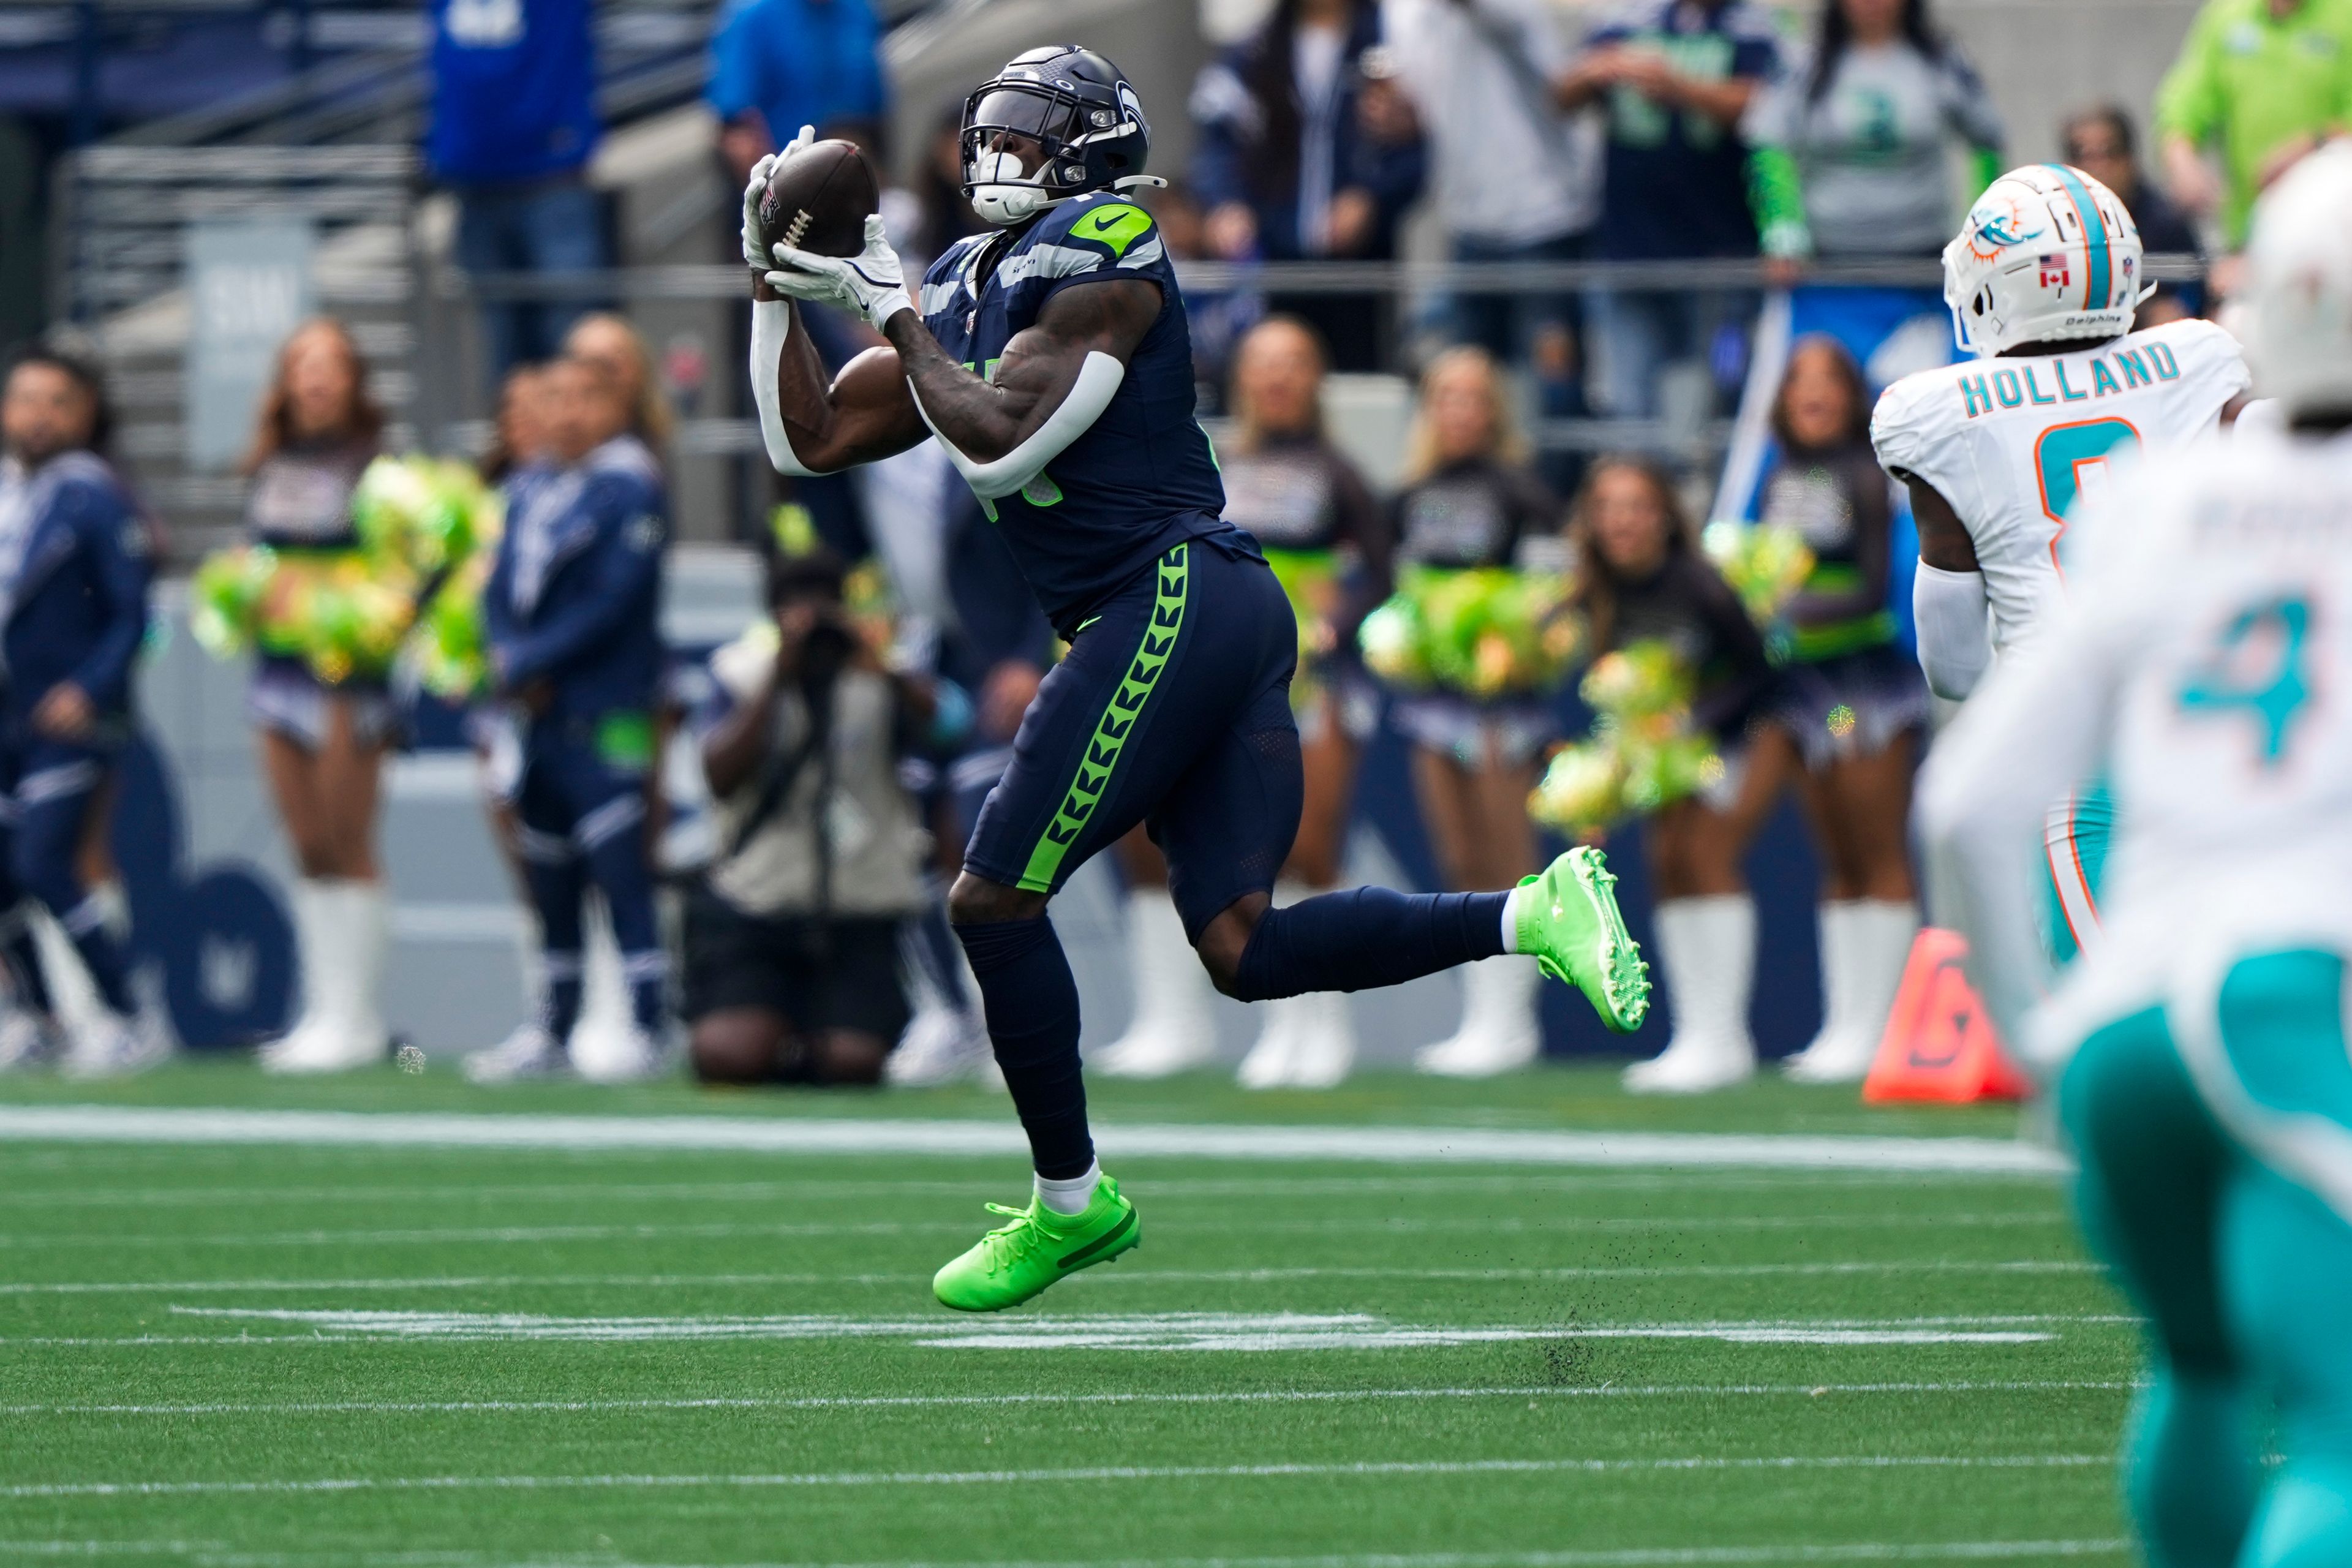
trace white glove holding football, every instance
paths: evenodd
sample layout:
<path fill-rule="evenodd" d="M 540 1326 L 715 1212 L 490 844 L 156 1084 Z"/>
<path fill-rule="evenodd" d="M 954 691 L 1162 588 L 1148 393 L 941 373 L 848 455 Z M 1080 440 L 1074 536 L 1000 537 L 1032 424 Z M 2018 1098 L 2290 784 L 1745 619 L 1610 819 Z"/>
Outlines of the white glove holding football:
<path fill-rule="evenodd" d="M 765 283 L 780 294 L 806 302 L 839 305 L 855 311 L 878 331 L 898 311 L 911 308 L 899 259 L 888 243 L 882 216 L 869 214 L 865 222 L 865 247 L 857 257 L 826 258 L 779 244 L 772 250 L 776 269 L 764 273 Z"/>
<path fill-rule="evenodd" d="M 759 222 L 759 212 L 768 182 L 777 165 L 790 155 L 810 145 L 814 140 L 814 126 L 803 125 L 797 137 L 782 151 L 762 156 L 751 168 L 742 200 L 743 220 L 740 237 L 744 262 L 755 272 L 766 272 L 773 264 L 767 254 Z"/>

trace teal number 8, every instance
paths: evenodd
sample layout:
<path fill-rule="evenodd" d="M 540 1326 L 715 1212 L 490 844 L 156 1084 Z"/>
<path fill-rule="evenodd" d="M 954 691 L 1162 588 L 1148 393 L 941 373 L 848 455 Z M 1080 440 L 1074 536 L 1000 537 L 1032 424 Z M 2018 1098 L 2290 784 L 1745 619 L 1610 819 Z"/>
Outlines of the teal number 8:
<path fill-rule="evenodd" d="M 2306 674 L 2311 607 L 2306 600 L 2296 596 L 2283 596 L 2246 609 L 2230 622 L 2207 664 L 2191 675 L 2179 695 L 2182 710 L 2191 714 L 2218 715 L 2242 711 L 2257 721 L 2262 765 L 2275 768 L 2284 759 L 2292 725 L 2312 695 Z M 2242 649 L 2260 632 L 2274 630 L 2281 647 L 2275 670 L 2265 684 L 2241 683 L 2229 668 Z"/>
<path fill-rule="evenodd" d="M 2080 495 L 2082 468 L 2091 464 L 2103 463 L 2118 450 L 2136 450 L 2142 442 L 2138 431 L 2126 420 L 2109 417 L 2054 426 L 2045 431 L 2035 445 L 2035 459 L 2043 513 L 2059 527 L 2059 540 L 2063 538 L 2067 516 Z M 2059 541 L 2053 540 L 2052 548 L 2054 560 Z"/>

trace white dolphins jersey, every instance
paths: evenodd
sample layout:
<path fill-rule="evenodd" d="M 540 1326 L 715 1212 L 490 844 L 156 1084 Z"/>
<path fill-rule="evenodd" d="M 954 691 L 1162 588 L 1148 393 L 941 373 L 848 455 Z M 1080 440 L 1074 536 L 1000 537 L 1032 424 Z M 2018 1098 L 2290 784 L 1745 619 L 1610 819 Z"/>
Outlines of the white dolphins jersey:
<path fill-rule="evenodd" d="M 2139 448 L 2168 451 L 2213 429 L 2224 406 L 2251 384 L 2237 341 L 2213 323 L 2188 319 L 2061 354 L 1979 360 L 1913 374 L 1886 389 L 1877 406 L 1871 433 L 1879 461 L 1888 472 L 1926 481 L 1948 502 L 1971 536 L 1992 615 L 1996 647 L 2010 651 L 2037 635 L 2063 584 L 2060 544 L 2074 500 L 2104 484 L 2108 462 Z"/>
<path fill-rule="evenodd" d="M 1923 793 L 1928 816 L 2003 796 L 2007 816 L 2029 815 L 2053 787 L 2102 767 L 2116 797 L 2116 832 L 2104 879 L 2101 940 L 2074 968 L 2035 1033 L 2052 1060 L 2098 1022 L 2157 999 L 2210 989 L 2232 956 L 2310 943 L 2352 952 L 2352 436 L 2325 440 L 2243 436 L 2140 465 L 2078 514 L 2067 597 L 2032 660 L 1997 673 L 1941 740 Z M 2021 993 L 2027 963 L 1995 929 L 1985 941 L 1997 993 Z M 1969 849 L 1972 879 L 1990 887 L 2019 859 L 2005 841 Z M 2210 1017 L 2210 994 L 2189 1011 Z"/>

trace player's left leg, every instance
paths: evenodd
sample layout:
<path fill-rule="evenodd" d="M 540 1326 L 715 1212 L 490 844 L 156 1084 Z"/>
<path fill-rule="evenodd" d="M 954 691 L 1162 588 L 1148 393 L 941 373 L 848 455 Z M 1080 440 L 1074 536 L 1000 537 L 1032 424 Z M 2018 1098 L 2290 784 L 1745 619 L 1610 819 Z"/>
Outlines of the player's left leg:
<path fill-rule="evenodd" d="M 1304 795 L 1300 743 L 1286 696 L 1290 652 L 1269 652 L 1247 699 L 1220 739 L 1201 748 L 1196 760 L 1154 811 L 1153 828 L 1171 862 L 1171 888 L 1197 949 L 1220 989 L 1244 1001 L 1386 986 L 1505 952 L 1532 953 L 1546 973 L 1580 987 L 1612 1029 L 1637 1028 L 1647 1006 L 1647 974 L 1615 903 L 1612 878 L 1598 850 L 1580 847 L 1508 892 L 1412 895 L 1367 886 L 1273 909 L 1269 893 L 1295 837 Z M 1228 573 L 1216 599 L 1240 625 L 1277 622 L 1288 632 L 1288 608 L 1271 573 L 1252 563 Z"/>
<path fill-rule="evenodd" d="M 2243 1150 L 2224 1203 L 2218 1254 L 2229 1325 L 2259 1391 L 2275 1399 L 2280 1464 L 2269 1475 L 2237 1563 L 2251 1568 L 2308 1568 L 2352 1562 L 2352 1352 L 2343 1333 L 2344 1303 L 2352 1298 L 2352 1056 L 2347 1056 L 2345 1013 L 2347 965 L 2340 953 L 2316 949 L 2263 953 L 2234 964 L 2218 993 L 2216 1038 L 2234 1084 L 2215 1100 Z"/>
<path fill-rule="evenodd" d="M 2147 1382 L 2126 1430 L 2124 1479 L 2126 1495 L 2154 1568 L 2216 1568 L 2233 1562 L 2253 1509 L 2258 1481 L 2252 1390 L 2223 1316 L 2219 1264 L 2223 1198 L 2237 1158 L 2197 1092 L 2174 1045 L 2162 1008 L 2152 1007 L 2097 1029 L 2079 1047 L 2059 1082 L 2058 1109 L 2080 1163 L 2074 1195 L 2084 1233 L 2146 1317 Z"/>

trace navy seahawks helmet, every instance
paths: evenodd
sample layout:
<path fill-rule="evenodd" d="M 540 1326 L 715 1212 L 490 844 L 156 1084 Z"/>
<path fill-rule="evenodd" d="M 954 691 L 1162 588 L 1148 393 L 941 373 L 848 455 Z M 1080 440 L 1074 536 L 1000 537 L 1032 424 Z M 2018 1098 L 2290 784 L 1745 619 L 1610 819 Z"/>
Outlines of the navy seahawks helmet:
<path fill-rule="evenodd" d="M 1021 223 L 1055 203 L 1094 191 L 1150 182 L 1143 179 L 1150 133 L 1137 92 L 1112 62 L 1098 53 L 1074 46 L 1046 46 L 1023 52 L 966 99 L 961 124 L 962 192 L 985 219 L 999 225 Z M 1038 148 L 1037 167 L 1027 170 L 1001 146 L 1007 137 L 1022 139 Z"/>

